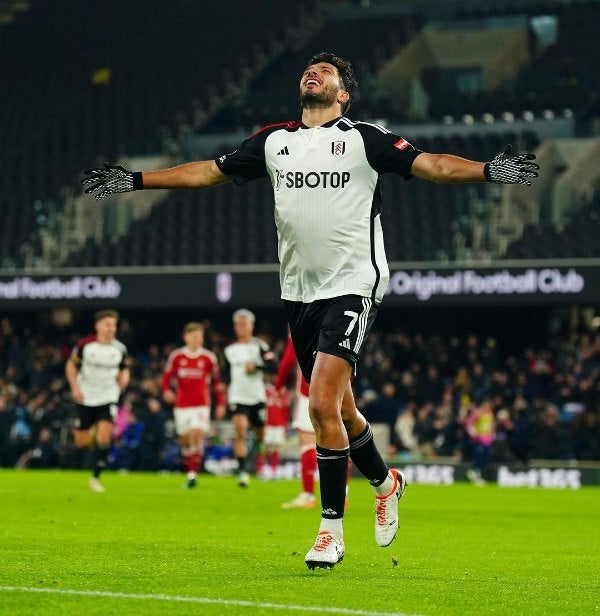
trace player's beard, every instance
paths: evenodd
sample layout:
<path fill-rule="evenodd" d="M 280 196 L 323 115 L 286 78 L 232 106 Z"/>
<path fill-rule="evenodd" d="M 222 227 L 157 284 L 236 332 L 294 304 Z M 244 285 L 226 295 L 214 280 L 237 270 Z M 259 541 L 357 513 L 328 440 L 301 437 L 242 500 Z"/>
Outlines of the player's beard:
<path fill-rule="evenodd" d="M 301 107 L 307 109 L 326 109 L 332 106 L 336 102 L 338 90 L 331 86 L 327 86 L 329 87 L 323 88 L 321 92 L 316 92 L 308 90 L 301 92 Z"/>

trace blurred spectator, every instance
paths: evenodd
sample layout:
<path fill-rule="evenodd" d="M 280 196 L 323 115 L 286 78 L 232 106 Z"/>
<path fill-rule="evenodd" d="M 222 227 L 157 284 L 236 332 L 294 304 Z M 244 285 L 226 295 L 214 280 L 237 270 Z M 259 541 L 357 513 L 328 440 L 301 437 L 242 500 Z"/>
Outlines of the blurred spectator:
<path fill-rule="evenodd" d="M 144 426 L 142 422 L 138 420 L 136 414 L 130 404 L 125 407 L 125 422 L 119 435 L 114 441 L 111 452 L 112 461 L 112 467 L 116 469 L 125 471 L 138 470 L 140 465 L 141 451 L 141 443 Z"/>
<path fill-rule="evenodd" d="M 485 366 L 485 370 L 489 372 L 500 369 L 502 365 L 502 359 L 498 347 L 496 339 L 493 337 L 488 337 L 486 340 L 485 345 L 481 353 L 482 362 Z"/>
<path fill-rule="evenodd" d="M 449 390 L 444 393 L 441 403 L 435 409 L 433 421 L 433 428 L 435 432 L 433 447 L 436 456 L 460 458 L 464 433 L 463 427 L 456 414 L 454 413 L 452 391 Z"/>
<path fill-rule="evenodd" d="M 437 366 L 429 364 L 426 369 L 425 377 L 423 378 L 421 394 L 424 399 L 436 403 L 440 402 L 444 391 L 444 385 Z"/>
<path fill-rule="evenodd" d="M 407 404 L 411 402 L 417 402 L 418 398 L 418 388 L 415 375 L 410 370 L 405 370 L 401 375 L 398 392 L 399 399 L 403 404 Z"/>
<path fill-rule="evenodd" d="M 484 471 L 490 460 L 492 447 L 495 439 L 495 419 L 491 401 L 488 397 L 478 405 L 473 406 L 470 412 L 464 420 L 464 425 L 471 442 L 471 456 L 473 468 L 467 471 L 467 476 L 471 482 L 477 485 L 481 485 L 485 482 L 483 477 Z"/>
<path fill-rule="evenodd" d="M 161 467 L 161 463 L 165 455 L 164 449 L 166 444 L 166 439 L 165 426 L 168 415 L 160 398 L 150 396 L 145 401 L 145 408 L 141 406 L 139 413 L 144 425 L 140 449 L 140 470 L 157 471 Z"/>
<path fill-rule="evenodd" d="M 495 440 L 493 444 L 493 459 L 498 462 L 507 463 L 512 462 L 515 456 L 512 451 L 511 444 L 511 436 L 514 430 L 514 425 L 511 419 L 509 411 L 505 408 L 501 408 L 496 414 L 496 419 Z"/>
<path fill-rule="evenodd" d="M 576 418 L 574 429 L 574 448 L 575 458 L 579 460 L 600 460 L 600 418 L 598 412 L 584 412 Z"/>
<path fill-rule="evenodd" d="M 379 395 L 373 400 L 367 404 L 363 410 L 363 414 L 368 421 L 372 424 L 382 424 L 386 426 L 388 431 L 388 443 L 390 446 L 393 442 L 393 429 L 400 410 L 400 402 L 396 395 L 396 387 L 392 382 L 387 382 L 382 385 Z"/>
<path fill-rule="evenodd" d="M 549 387 L 552 381 L 553 368 L 549 352 L 544 350 L 538 350 L 528 349 L 525 353 L 527 364 L 527 369 L 530 376 L 530 381 L 535 396 L 544 397 L 547 395 Z"/>
<path fill-rule="evenodd" d="M 516 396 L 513 406 L 512 428 L 508 435 L 511 451 L 517 460 L 524 464 L 528 463 L 531 457 L 531 441 L 532 423 L 530 410 L 526 399 L 522 396 Z"/>
<path fill-rule="evenodd" d="M 56 468 L 60 466 L 60 452 L 52 431 L 48 428 L 41 429 L 34 447 L 26 451 L 20 456 L 15 465 L 16 468 L 22 469 L 27 467 L 45 469 L 52 468 Z"/>
<path fill-rule="evenodd" d="M 8 449 L 8 465 L 13 466 L 19 458 L 30 446 L 32 439 L 32 430 L 30 412 L 27 395 L 26 391 L 19 391 L 18 401 L 12 412 L 12 422 L 9 430 Z"/>
<path fill-rule="evenodd" d="M 0 379 L 0 466 L 7 466 L 10 464 L 9 457 L 9 441 L 11 425 L 11 415 L 8 404 L 8 394 L 6 388 L 3 392 L 2 386 L 2 382 Z"/>
<path fill-rule="evenodd" d="M 533 441 L 533 457 L 541 459 L 564 460 L 569 460 L 573 458 L 573 446 L 570 427 L 560 420 L 560 414 L 558 408 L 553 404 L 547 404 L 541 411 L 535 430 Z"/>
<path fill-rule="evenodd" d="M 470 373 L 466 366 L 460 366 L 457 370 L 453 380 L 454 386 L 454 390 L 457 396 L 466 395 L 464 394 L 472 395 L 472 378 Z M 478 365 L 481 365 L 480 362 L 477 362 Z"/>
<path fill-rule="evenodd" d="M 563 460 L 600 460 L 600 335 L 584 329 L 557 335 L 547 347 L 531 347 L 505 355 L 497 339 L 467 336 L 377 331 L 370 333 L 354 384 L 361 408 L 371 421 L 386 423 L 390 428 L 391 452 L 410 458 L 434 459 L 449 456 L 469 458 L 471 444 L 461 423 L 473 400 L 489 398 L 496 412 L 496 438 L 491 453 L 491 461 L 528 463 L 532 458 Z M 75 415 L 63 374 L 64 359 L 80 333 L 71 328 L 61 332 L 33 331 L 30 324 L 16 328 L 9 318 L 0 319 L 0 465 L 12 466 L 24 452 L 34 451 L 49 429 L 59 456 L 58 467 L 80 467 L 84 462 L 73 458 L 69 428 Z M 119 438 L 127 431 L 132 411 L 142 429 L 135 458 L 118 464 L 148 470 L 181 470 L 181 455 L 173 433 L 173 419 L 160 400 L 160 378 L 168 355 L 175 347 L 176 342 L 145 340 L 142 346 L 129 325 L 125 330 L 134 345 L 133 379 L 123 402 L 129 404 Z M 230 339 L 218 331 L 207 321 L 207 339 L 218 358 Z M 273 340 L 273 348 L 280 348 L 284 340 Z M 136 330 L 147 331 L 144 325 L 136 322 Z M 134 429 L 130 443 L 137 441 Z"/>
<path fill-rule="evenodd" d="M 488 394 L 491 384 L 489 374 L 485 372 L 484 365 L 480 362 L 478 362 L 473 365 L 470 380 L 470 387 L 468 388 L 470 396 L 475 399 L 481 399 Z"/>
<path fill-rule="evenodd" d="M 416 404 L 413 402 L 409 402 L 396 420 L 392 437 L 394 444 L 398 452 L 407 452 L 414 455 L 418 455 L 418 440 L 415 432 L 416 420 Z"/>
<path fill-rule="evenodd" d="M 414 431 L 417 441 L 419 453 L 425 458 L 430 459 L 435 458 L 434 443 L 436 436 L 436 430 L 433 421 L 433 405 L 430 401 L 418 407 L 416 415 L 416 421 Z"/>

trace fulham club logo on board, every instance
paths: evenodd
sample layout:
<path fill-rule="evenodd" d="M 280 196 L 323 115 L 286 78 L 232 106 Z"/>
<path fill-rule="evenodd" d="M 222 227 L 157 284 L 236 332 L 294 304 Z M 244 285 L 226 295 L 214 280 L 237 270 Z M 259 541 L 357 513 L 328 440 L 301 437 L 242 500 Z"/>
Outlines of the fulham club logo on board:
<path fill-rule="evenodd" d="M 332 141 L 331 151 L 334 156 L 342 156 L 345 152 L 345 142 L 343 141 L 334 141 L 333 143 Z"/>

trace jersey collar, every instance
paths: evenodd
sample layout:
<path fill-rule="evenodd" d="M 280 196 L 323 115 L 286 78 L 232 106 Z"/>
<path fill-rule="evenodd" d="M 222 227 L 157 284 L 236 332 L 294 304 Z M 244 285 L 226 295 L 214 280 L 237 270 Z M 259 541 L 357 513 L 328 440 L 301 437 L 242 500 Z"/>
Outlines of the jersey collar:
<path fill-rule="evenodd" d="M 343 117 L 341 116 L 337 116 L 339 117 L 333 119 L 333 120 L 329 121 L 318 127 L 309 127 L 302 122 L 300 124 L 300 128 L 302 129 L 317 128 L 328 128 L 333 126 Z"/>

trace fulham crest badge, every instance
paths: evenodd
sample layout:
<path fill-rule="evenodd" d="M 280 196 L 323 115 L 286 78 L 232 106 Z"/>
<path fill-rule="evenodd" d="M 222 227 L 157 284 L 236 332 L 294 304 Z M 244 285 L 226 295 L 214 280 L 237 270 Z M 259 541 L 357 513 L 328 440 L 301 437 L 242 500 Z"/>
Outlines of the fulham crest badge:
<path fill-rule="evenodd" d="M 331 151 L 334 157 L 335 156 L 342 156 L 345 152 L 345 142 L 343 141 L 333 141 L 331 147 Z"/>

